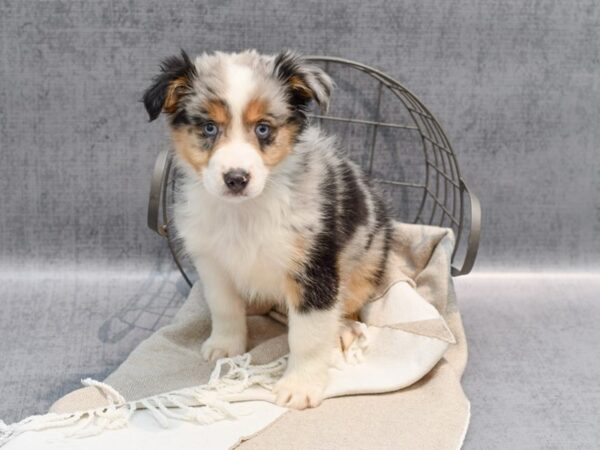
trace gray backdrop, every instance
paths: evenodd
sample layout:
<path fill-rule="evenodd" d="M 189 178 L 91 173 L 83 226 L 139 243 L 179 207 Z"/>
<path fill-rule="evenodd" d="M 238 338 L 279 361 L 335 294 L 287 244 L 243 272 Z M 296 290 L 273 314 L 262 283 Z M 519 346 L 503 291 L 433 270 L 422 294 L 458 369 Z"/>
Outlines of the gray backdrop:
<path fill-rule="evenodd" d="M 164 126 L 148 124 L 139 96 L 156 72 L 159 60 L 183 48 L 192 53 L 215 49 L 236 50 L 254 47 L 267 53 L 288 47 L 311 53 L 343 56 L 383 69 L 408 86 L 438 116 L 456 150 L 464 176 L 484 205 L 484 235 L 478 265 L 479 269 L 568 267 L 575 269 L 598 267 L 600 248 L 600 184 L 600 127 L 599 28 L 600 6 L 594 1 L 572 2 L 472 1 L 449 2 L 429 1 L 399 2 L 380 1 L 276 2 L 260 5 L 254 2 L 120 1 L 71 2 L 0 1 L 0 111 L 2 212 L 0 219 L 3 264 L 46 262 L 66 264 L 146 261 L 156 253 L 159 242 L 143 228 L 148 177 L 155 154 L 169 144 Z"/>
<path fill-rule="evenodd" d="M 186 290 L 176 276 L 166 275 L 172 267 L 164 251 L 164 242 L 145 228 L 149 176 L 155 155 L 169 144 L 164 123 L 149 125 L 140 98 L 162 59 L 184 48 L 190 53 L 214 50 L 237 50 L 253 47 L 268 53 L 287 48 L 354 59 L 386 71 L 415 92 L 442 123 L 456 151 L 465 180 L 481 200 L 484 214 L 482 244 L 475 271 L 590 271 L 600 267 L 600 75 L 600 4 L 594 0 L 576 2 L 503 0 L 409 1 L 246 2 L 242 1 L 0 1 L 0 309 L 0 416 L 9 421 L 41 410 L 87 375 L 101 378 L 118 365 L 138 341 L 170 317 Z M 544 448 L 559 448 L 562 442 L 555 421 L 539 410 L 511 417 L 499 409 L 489 413 L 485 385 L 496 370 L 490 348 L 476 341 L 466 382 L 467 391 L 474 394 L 474 423 L 467 442 L 480 449 L 486 437 L 520 446 L 536 442 L 522 423 L 540 423 L 560 438 L 545 440 Z M 508 282 L 505 294 L 465 279 L 459 286 L 466 300 L 463 309 L 468 334 L 486 336 L 489 298 L 533 300 L 537 289 L 523 290 Z M 581 288 L 587 307 L 579 311 L 571 288 L 563 286 L 546 292 L 574 300 L 569 305 L 572 316 L 599 317 L 594 288 Z M 582 448 L 600 437 L 584 417 L 579 423 Z M 502 381 L 506 395 L 493 399 L 508 409 L 515 405 L 507 375 Z M 511 332 L 512 315 L 500 312 L 492 319 Z M 577 411 L 599 413 L 597 406 L 582 402 Z M 524 351 L 517 341 L 505 353 Z M 540 347 L 531 347 L 533 359 L 540 358 Z M 593 398 L 600 399 L 597 387 L 590 385 Z M 526 389 L 532 403 L 540 398 Z M 477 302 L 478 293 L 486 296 L 486 302 Z M 516 308 L 511 314 L 529 314 Z M 576 355 L 585 363 L 586 352 Z M 489 345 L 502 345 L 501 337 Z M 548 348 L 548 359 L 557 353 Z M 589 327 L 589 346 L 594 339 Z"/>

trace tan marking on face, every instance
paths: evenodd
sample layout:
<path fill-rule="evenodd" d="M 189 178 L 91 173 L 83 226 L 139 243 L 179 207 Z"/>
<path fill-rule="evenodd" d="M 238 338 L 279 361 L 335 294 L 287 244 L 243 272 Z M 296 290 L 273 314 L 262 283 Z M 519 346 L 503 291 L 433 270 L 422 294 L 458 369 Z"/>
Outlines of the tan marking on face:
<path fill-rule="evenodd" d="M 168 88 L 167 93 L 163 107 L 164 111 L 170 114 L 176 113 L 178 103 L 182 93 L 182 91 L 186 89 L 188 85 L 188 79 L 184 77 L 180 77 L 171 82 Z"/>
<path fill-rule="evenodd" d="M 230 112 L 226 104 L 221 100 L 209 100 L 205 106 L 208 114 L 211 120 L 225 128 L 231 120 Z"/>
<path fill-rule="evenodd" d="M 178 155 L 199 173 L 201 173 L 208 163 L 212 152 L 200 148 L 198 140 L 190 128 L 185 127 L 181 128 L 172 129 L 171 134 L 174 148 Z"/>
<path fill-rule="evenodd" d="M 243 121 L 246 126 L 250 126 L 254 125 L 262 120 L 264 120 L 268 110 L 268 104 L 266 100 L 258 98 L 255 98 L 249 102 L 245 109 L 243 113 Z"/>
<path fill-rule="evenodd" d="M 290 152 L 299 129 L 298 125 L 294 124 L 286 124 L 279 127 L 276 127 L 268 116 L 269 103 L 264 99 L 258 98 L 254 98 L 249 102 L 244 110 L 242 117 L 243 122 L 247 129 L 248 137 L 263 160 L 266 167 L 273 167 L 280 163 Z M 273 142 L 261 149 L 261 145 L 254 133 L 254 126 L 261 122 L 266 122 L 271 125 L 275 134 Z"/>
<path fill-rule="evenodd" d="M 271 145 L 265 147 L 263 151 L 259 151 L 264 163 L 268 167 L 273 167 L 280 163 L 291 151 L 293 147 L 295 138 L 298 132 L 298 125 L 294 124 L 287 124 L 280 127 L 275 131 L 276 133 L 275 139 Z"/>

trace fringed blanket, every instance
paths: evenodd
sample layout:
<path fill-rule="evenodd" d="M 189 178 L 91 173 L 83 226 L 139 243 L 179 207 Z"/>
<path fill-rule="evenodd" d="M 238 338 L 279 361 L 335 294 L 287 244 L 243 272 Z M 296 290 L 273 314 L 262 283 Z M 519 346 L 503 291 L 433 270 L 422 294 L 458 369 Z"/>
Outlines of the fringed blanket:
<path fill-rule="evenodd" d="M 83 380 L 84 387 L 58 400 L 47 415 L 31 417 L 9 426 L 0 421 L 0 445 L 4 450 L 35 449 L 176 448 L 180 449 L 279 448 L 310 449 L 393 448 L 456 449 L 461 447 L 469 423 L 469 403 L 461 388 L 460 379 L 466 363 L 467 349 L 450 273 L 450 263 L 454 240 L 452 232 L 444 228 L 396 223 L 393 242 L 394 281 L 361 310 L 359 322 L 351 324 L 356 336 L 350 345 L 334 350 L 325 401 L 318 408 L 302 411 L 290 411 L 275 404 L 271 388 L 285 370 L 288 352 L 285 317 L 275 311 L 248 317 L 250 352 L 238 357 L 220 359 L 216 364 L 204 362 L 200 353 L 201 344 L 210 334 L 210 316 L 199 285 L 195 285 L 171 324 L 162 328 L 140 344 L 120 367 L 104 381 Z"/>

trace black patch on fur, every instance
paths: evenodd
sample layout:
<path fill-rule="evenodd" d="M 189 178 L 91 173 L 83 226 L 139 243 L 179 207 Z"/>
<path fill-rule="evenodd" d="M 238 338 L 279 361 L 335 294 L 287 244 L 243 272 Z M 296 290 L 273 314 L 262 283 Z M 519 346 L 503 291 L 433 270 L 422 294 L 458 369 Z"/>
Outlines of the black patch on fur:
<path fill-rule="evenodd" d="M 206 119 L 203 117 L 202 117 L 195 115 L 191 115 L 193 116 L 188 116 L 190 123 L 191 124 L 199 128 L 200 127 L 204 124 L 206 123 Z"/>
<path fill-rule="evenodd" d="M 371 182 L 372 181 L 363 176 L 363 182 L 367 185 L 371 195 L 374 207 L 375 221 L 373 227 L 369 232 L 367 242 L 365 246 L 365 250 L 369 249 L 375 236 L 384 225 L 391 220 L 389 214 L 386 204 L 374 189 Z"/>
<path fill-rule="evenodd" d="M 285 123 L 288 124 L 294 124 L 298 126 L 298 130 L 294 137 L 294 144 L 299 143 L 303 132 L 307 130 L 308 126 L 308 122 L 304 113 L 301 114 L 297 112 L 294 112 L 291 117 L 288 117 Z"/>
<path fill-rule="evenodd" d="M 375 207 L 375 218 L 376 216 L 375 228 L 376 232 L 384 226 L 389 224 L 390 220 L 388 212 L 386 205 L 384 201 L 380 196 L 375 193 L 372 193 Z"/>
<path fill-rule="evenodd" d="M 357 181 L 356 175 L 347 161 L 342 161 L 340 166 L 341 172 L 341 179 L 343 186 L 343 190 L 341 202 L 342 210 L 341 216 L 339 219 L 340 232 L 343 243 L 351 238 L 358 226 L 366 223 L 369 212 L 367 207 L 365 195 Z"/>
<path fill-rule="evenodd" d="M 187 125 L 191 125 L 192 121 L 185 110 L 181 110 L 176 112 L 171 119 L 171 124 L 174 126 Z"/>
<path fill-rule="evenodd" d="M 384 226 L 383 234 L 384 232 L 384 238 L 383 249 L 380 261 L 378 262 L 378 266 L 376 271 L 371 279 L 374 285 L 379 285 L 385 273 L 387 261 L 390 253 L 392 238 L 392 227 L 390 222 Z"/>
<path fill-rule="evenodd" d="M 300 312 L 304 313 L 314 310 L 326 310 L 333 307 L 337 298 L 339 286 L 339 275 L 337 269 L 337 259 L 340 246 L 337 238 L 336 215 L 337 188 L 333 181 L 334 173 L 330 166 L 327 171 L 327 176 L 322 182 L 320 187 L 323 193 L 324 201 L 322 205 L 322 230 L 316 235 L 307 260 L 301 274 L 297 279 L 301 286 L 302 302 L 299 308 Z"/>
<path fill-rule="evenodd" d="M 150 122 L 155 120 L 163 109 L 170 83 L 177 79 L 183 78 L 189 80 L 191 87 L 191 81 L 197 74 L 196 68 L 184 50 L 181 50 L 181 56 L 173 56 L 165 59 L 160 66 L 161 71 L 153 80 L 153 84 L 146 90 L 143 96 L 143 102 L 148 113 Z M 180 123 L 184 123 L 184 118 L 178 112 L 173 116 L 173 121 L 177 120 Z"/>
<path fill-rule="evenodd" d="M 383 243 L 382 256 L 378 264 L 377 270 L 370 279 L 370 281 L 377 285 L 381 281 L 384 274 L 385 274 L 386 264 L 391 247 L 393 227 L 392 226 L 392 222 L 385 203 L 380 196 L 373 192 L 372 194 L 375 206 L 375 225 L 369 237 L 366 249 L 369 248 L 376 234 L 383 233 Z"/>

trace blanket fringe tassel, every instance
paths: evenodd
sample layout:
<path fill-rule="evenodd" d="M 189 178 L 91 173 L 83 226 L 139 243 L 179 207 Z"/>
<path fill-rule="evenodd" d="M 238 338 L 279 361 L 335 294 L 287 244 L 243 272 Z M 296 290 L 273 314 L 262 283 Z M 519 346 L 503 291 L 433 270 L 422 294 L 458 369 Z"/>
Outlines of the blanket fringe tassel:
<path fill-rule="evenodd" d="M 79 438 L 97 435 L 106 430 L 118 429 L 127 426 L 132 415 L 138 409 L 146 408 L 160 426 L 168 428 L 171 420 L 195 422 L 201 424 L 209 424 L 225 419 L 238 417 L 227 400 L 223 400 L 223 396 L 240 393 L 251 386 L 259 386 L 270 390 L 286 369 L 287 355 L 266 365 L 251 365 L 251 355 L 247 353 L 233 358 L 225 358 L 218 360 L 207 384 L 178 390 L 128 402 L 113 388 L 106 384 L 89 378 L 81 381 L 84 386 L 92 386 L 98 388 L 109 401 L 109 405 L 95 409 L 73 413 L 61 414 L 51 413 L 29 417 L 17 423 L 9 425 L 0 420 L 0 447 L 24 432 L 31 431 L 38 431 L 56 428 L 73 427 L 65 436 Z"/>

